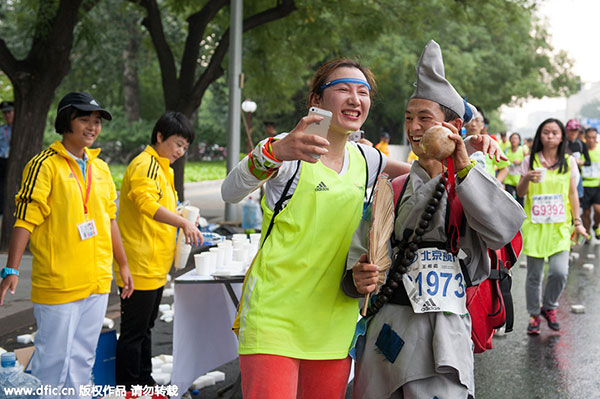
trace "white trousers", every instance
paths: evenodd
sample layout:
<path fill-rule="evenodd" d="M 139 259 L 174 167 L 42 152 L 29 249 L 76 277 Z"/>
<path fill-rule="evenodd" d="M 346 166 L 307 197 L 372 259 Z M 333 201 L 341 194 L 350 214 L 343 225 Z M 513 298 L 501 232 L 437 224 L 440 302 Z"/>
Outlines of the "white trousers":
<path fill-rule="evenodd" d="M 78 301 L 57 305 L 50 305 L 34 304 L 34 315 L 38 328 L 35 338 L 35 352 L 32 362 L 32 374 L 40 379 L 42 383 L 58 389 L 67 388 L 74 388 L 75 395 L 66 395 L 56 394 L 42 397 L 46 398 L 75 398 L 87 396 L 79 396 L 79 386 L 91 384 L 92 380 L 92 370 L 95 360 L 97 346 L 107 308 L 108 294 L 96 294 Z"/>

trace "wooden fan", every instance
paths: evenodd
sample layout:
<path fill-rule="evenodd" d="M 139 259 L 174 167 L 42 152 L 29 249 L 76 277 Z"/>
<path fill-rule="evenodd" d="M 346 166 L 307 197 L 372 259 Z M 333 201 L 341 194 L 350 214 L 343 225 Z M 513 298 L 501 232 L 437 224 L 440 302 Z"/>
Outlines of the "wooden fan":
<path fill-rule="evenodd" d="M 394 200 L 392 184 L 387 174 L 383 173 L 378 176 L 378 180 L 374 190 L 374 196 L 369 231 L 369 242 L 368 259 L 369 263 L 379 266 L 379 274 L 376 292 L 379 292 L 379 287 L 385 283 L 386 277 L 386 271 L 391 267 L 391 260 L 388 253 L 389 240 L 391 236 L 394 226 Z M 365 302 L 361 313 L 364 317 L 367 311 L 370 293 L 365 295 Z"/>

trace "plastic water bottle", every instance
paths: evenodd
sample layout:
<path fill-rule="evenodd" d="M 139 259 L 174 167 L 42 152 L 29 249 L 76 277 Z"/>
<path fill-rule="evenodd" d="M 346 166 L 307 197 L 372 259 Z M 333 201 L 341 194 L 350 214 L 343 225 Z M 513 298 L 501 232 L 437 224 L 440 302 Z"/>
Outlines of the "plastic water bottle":
<path fill-rule="evenodd" d="M 255 201 L 251 196 L 242 204 L 242 228 L 247 229 L 260 229 L 262 224 L 262 214 L 260 206 L 257 201 Z"/>
<path fill-rule="evenodd" d="M 0 380 L 0 399 L 35 398 L 39 398 L 40 396 L 34 392 L 41 384 L 40 380 L 34 376 L 23 372 L 23 367 L 17 364 L 15 352 L 6 352 L 1 355 Z M 17 395 L 17 393 L 7 394 L 5 391 L 6 388 L 29 388 L 33 391 L 31 395 L 27 395 L 23 392 Z"/>

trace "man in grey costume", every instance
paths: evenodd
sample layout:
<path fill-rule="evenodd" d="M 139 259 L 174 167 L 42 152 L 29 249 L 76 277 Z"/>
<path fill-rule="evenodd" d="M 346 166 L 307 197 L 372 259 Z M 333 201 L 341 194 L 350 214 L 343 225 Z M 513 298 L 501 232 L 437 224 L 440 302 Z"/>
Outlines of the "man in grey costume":
<path fill-rule="evenodd" d="M 421 231 L 420 245 L 413 246 L 416 255 L 388 303 L 383 304 L 369 322 L 364 346 L 358 344 L 354 395 L 356 399 L 419 398 L 474 398 L 474 372 L 473 345 L 471 339 L 471 319 L 466 309 L 465 280 L 457 258 L 464 260 L 471 282 L 476 284 L 486 279 L 491 271 L 486 248 L 499 249 L 510 241 L 519 230 L 525 217 L 522 207 L 506 193 L 498 182 L 469 160 L 466 148 L 458 133 L 463 125 L 472 117 L 474 108 L 464 100 L 446 79 L 440 46 L 434 41 L 429 41 L 417 64 L 417 88 L 408 103 L 405 116 L 405 129 L 412 149 L 419 158 L 412 166 L 395 222 L 395 236 L 409 243 L 413 242 L 423 214 L 437 190 L 441 197 L 431 219 Z M 447 193 L 442 188 L 444 167 L 440 161 L 429 158 L 420 145 L 421 138 L 426 130 L 436 124 L 442 124 L 453 132 L 449 136 L 457 145 L 452 157 L 456 171 L 456 192 L 464 210 L 458 257 L 454 256 L 444 248 L 449 242 L 446 231 Z M 377 276 L 377 266 L 358 261 L 352 270 L 354 285 L 350 290 L 345 286 L 347 294 L 353 296 L 374 290 Z"/>

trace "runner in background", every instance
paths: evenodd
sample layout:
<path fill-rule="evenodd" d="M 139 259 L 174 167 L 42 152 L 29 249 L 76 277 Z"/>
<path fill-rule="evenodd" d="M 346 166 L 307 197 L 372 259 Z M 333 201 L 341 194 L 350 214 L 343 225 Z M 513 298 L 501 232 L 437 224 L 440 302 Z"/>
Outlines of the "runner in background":
<path fill-rule="evenodd" d="M 524 141 L 526 146 L 528 150 L 528 153 L 531 153 L 531 149 L 533 144 L 533 139 L 531 138 L 526 138 Z"/>
<path fill-rule="evenodd" d="M 581 203 L 583 211 L 582 220 L 586 232 L 590 232 L 591 220 L 591 212 L 593 207 L 594 212 L 592 229 L 597 239 L 600 239 L 600 147 L 598 144 L 598 131 L 594 128 L 587 128 L 585 132 L 586 143 L 588 148 L 588 153 L 590 164 L 582 166 L 581 171 L 583 183 L 584 194 Z"/>
<path fill-rule="evenodd" d="M 506 152 L 511 146 L 511 144 L 507 135 L 507 133 L 506 131 L 502 131 L 501 133 L 500 131 L 500 138 L 499 143 L 502 150 L 506 153 Z"/>
<path fill-rule="evenodd" d="M 471 159 L 476 161 L 479 166 L 481 167 L 492 176 L 497 178 L 500 183 L 503 183 L 508 173 L 509 161 L 502 160 L 498 161 L 487 156 L 482 152 L 478 151 L 471 155 Z M 467 137 L 475 135 L 488 135 L 487 131 L 484 128 L 484 117 L 479 108 L 477 107 L 477 112 L 471 121 L 465 125 Z"/>
<path fill-rule="evenodd" d="M 506 191 L 510 193 L 517 201 L 523 207 L 523 198 L 518 196 L 517 197 L 516 188 L 521 176 L 520 172 L 521 168 L 521 164 L 527 152 L 527 147 L 523 145 L 522 146 L 520 133 L 516 133 L 511 134 L 509 142 L 509 147 L 505 149 L 505 154 L 509 160 L 510 164 L 508 168 L 508 174 L 504 181 Z"/>
<path fill-rule="evenodd" d="M 566 123 L 567 141 L 568 146 L 567 150 L 577 161 L 580 173 L 583 166 L 589 166 L 591 161 L 588 152 L 588 148 L 585 142 L 585 137 L 578 138 L 581 128 L 581 126 L 579 121 L 575 119 L 571 119 Z M 584 192 L 581 175 L 577 187 L 580 200 L 583 198 Z"/>
<path fill-rule="evenodd" d="M 538 127 L 534 140 L 531 153 L 522 161 L 521 178 L 517 188 L 517 195 L 521 197 L 527 196 L 525 200 L 525 210 L 527 217 L 522 227 L 524 245 L 523 253 L 527 255 L 526 307 L 530 316 L 527 331 L 528 335 L 540 335 L 540 315 L 547 319 L 549 327 L 555 331 L 561 330 L 557 318 L 558 299 L 567 281 L 569 265 L 569 254 L 574 221 L 576 234 L 587 236 L 580 218 L 579 200 L 576 189 L 579 173 L 575 159 L 566 152 L 566 131 L 561 121 L 551 118 L 546 120 Z M 548 279 L 544 290 L 542 290 L 545 258 L 549 258 Z"/>

